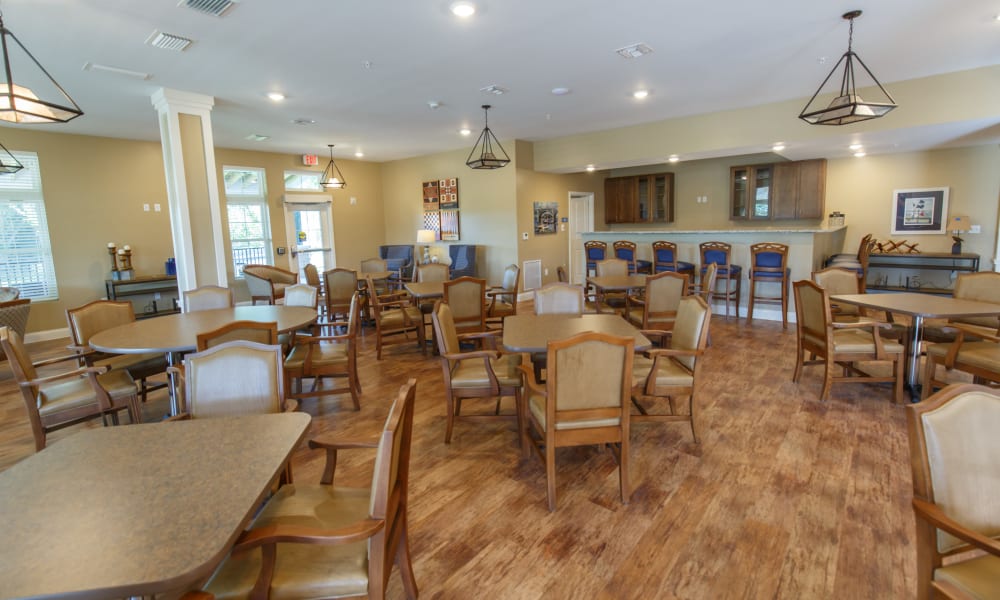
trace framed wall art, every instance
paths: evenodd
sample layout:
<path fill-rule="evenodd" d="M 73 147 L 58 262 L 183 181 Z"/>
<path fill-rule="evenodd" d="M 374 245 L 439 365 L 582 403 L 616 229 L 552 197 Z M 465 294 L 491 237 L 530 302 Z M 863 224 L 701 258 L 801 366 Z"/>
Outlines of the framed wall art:
<path fill-rule="evenodd" d="M 928 188 L 893 190 L 892 234 L 944 234 L 947 222 L 948 198 L 948 187 L 942 188 Z"/>
<path fill-rule="evenodd" d="M 534 202 L 534 230 L 535 234 L 553 234 L 557 233 L 558 212 L 558 202 Z"/>

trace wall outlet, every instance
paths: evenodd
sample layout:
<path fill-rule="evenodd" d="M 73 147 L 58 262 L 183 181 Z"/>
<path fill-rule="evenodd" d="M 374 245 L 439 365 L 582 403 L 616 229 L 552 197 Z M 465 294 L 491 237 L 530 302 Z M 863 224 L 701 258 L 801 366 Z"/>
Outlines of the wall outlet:
<path fill-rule="evenodd" d="M 161 206 L 159 203 L 155 203 L 157 204 L 154 204 L 154 211 L 157 212 L 161 212 Z"/>
<path fill-rule="evenodd" d="M 974 234 L 980 234 L 981 232 L 981 225 L 976 224 L 978 225 L 972 225 L 971 224 L 969 233 Z"/>
<path fill-rule="evenodd" d="M 544 270 L 544 275 L 547 276 L 549 275 L 549 270 L 550 269 L 546 268 Z"/>
<path fill-rule="evenodd" d="M 150 210 L 150 204 L 146 203 L 144 204 L 143 205 L 143 211 L 145 212 L 149 212 Z"/>
<path fill-rule="evenodd" d="M 154 300 L 160 300 L 161 298 L 161 293 L 159 292 L 154 292 L 153 296 Z"/>

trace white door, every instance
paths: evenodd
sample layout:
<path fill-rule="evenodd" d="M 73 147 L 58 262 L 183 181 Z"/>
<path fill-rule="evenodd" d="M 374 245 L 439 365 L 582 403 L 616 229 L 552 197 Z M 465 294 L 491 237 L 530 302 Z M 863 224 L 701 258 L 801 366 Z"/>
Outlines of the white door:
<path fill-rule="evenodd" d="M 594 223 L 593 211 L 594 199 L 594 193 L 570 192 L 569 197 L 569 263 L 570 283 L 581 284 L 586 281 L 586 263 L 583 244 L 582 233 L 593 231 Z"/>
<path fill-rule="evenodd" d="M 290 255 L 290 269 L 298 273 L 301 281 L 305 281 L 304 270 L 306 264 L 314 264 L 320 274 L 336 266 L 331 210 L 329 202 L 320 204 L 286 204 L 286 230 L 291 250 Z"/>

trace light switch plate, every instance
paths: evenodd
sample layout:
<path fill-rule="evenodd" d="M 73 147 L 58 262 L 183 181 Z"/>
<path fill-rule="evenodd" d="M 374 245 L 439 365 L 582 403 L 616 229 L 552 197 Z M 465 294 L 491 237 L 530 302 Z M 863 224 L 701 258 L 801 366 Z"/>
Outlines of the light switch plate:
<path fill-rule="evenodd" d="M 522 240 L 526 241 L 529 239 L 529 235 L 528 232 L 522 232 Z"/>
<path fill-rule="evenodd" d="M 159 203 L 155 203 L 157 204 L 154 204 L 154 211 L 157 212 L 161 212 L 161 206 Z"/>
<path fill-rule="evenodd" d="M 150 210 L 150 206 L 148 203 L 144 203 L 146 204 L 143 204 L 143 211 L 145 212 L 149 212 Z"/>
<path fill-rule="evenodd" d="M 976 234 L 982 233 L 981 232 L 981 225 L 972 225 L 971 224 L 969 233 Z"/>

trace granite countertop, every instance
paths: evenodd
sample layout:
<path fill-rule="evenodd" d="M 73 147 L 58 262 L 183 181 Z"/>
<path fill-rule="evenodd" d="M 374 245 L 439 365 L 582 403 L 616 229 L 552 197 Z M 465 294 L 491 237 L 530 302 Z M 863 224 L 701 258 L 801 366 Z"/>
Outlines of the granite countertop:
<path fill-rule="evenodd" d="M 624 230 L 603 230 L 583 233 L 584 236 L 604 235 L 619 236 L 629 236 L 652 235 L 656 236 L 686 234 L 752 234 L 765 233 L 769 234 L 780 233 L 804 233 L 809 234 L 830 233 L 846 229 L 846 225 L 831 227 L 754 227 L 719 229 L 691 229 L 687 230 L 675 229 L 628 231 Z"/>

